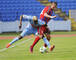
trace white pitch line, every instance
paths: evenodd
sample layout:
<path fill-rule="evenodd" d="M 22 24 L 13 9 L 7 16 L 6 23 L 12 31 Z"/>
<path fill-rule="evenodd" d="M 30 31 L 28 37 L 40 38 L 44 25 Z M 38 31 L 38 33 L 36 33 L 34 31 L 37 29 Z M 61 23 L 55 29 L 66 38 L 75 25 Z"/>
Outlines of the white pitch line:
<path fill-rule="evenodd" d="M 9 48 L 13 48 L 14 47 L 22 44 L 26 42 L 31 40 L 32 39 L 33 39 L 32 37 L 31 39 L 28 39 L 19 43 L 14 45 L 10 47 Z M 0 50 L 0 52 L 3 52 L 7 50 L 8 48 L 4 48 Z"/>
<path fill-rule="evenodd" d="M 8 49 L 6 48 L 4 48 L 0 50 L 0 52 L 2 52 Z"/>
<path fill-rule="evenodd" d="M 31 40 L 33 38 L 29 39 L 28 39 L 24 41 L 23 41 L 20 43 L 14 45 L 8 48 L 14 48 L 12 47 L 18 46 L 26 42 Z"/>

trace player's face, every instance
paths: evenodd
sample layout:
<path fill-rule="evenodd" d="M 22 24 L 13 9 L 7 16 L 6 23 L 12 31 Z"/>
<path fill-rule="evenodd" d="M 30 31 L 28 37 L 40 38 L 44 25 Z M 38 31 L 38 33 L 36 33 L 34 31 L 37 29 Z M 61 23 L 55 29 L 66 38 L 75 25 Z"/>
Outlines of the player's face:
<path fill-rule="evenodd" d="M 33 21 L 36 25 L 38 22 L 38 18 L 35 16 L 33 16 Z"/>
<path fill-rule="evenodd" d="M 33 22 L 36 24 L 39 22 L 36 20 Z"/>
<path fill-rule="evenodd" d="M 56 8 L 56 4 L 54 3 L 52 3 L 51 8 L 52 9 Z"/>

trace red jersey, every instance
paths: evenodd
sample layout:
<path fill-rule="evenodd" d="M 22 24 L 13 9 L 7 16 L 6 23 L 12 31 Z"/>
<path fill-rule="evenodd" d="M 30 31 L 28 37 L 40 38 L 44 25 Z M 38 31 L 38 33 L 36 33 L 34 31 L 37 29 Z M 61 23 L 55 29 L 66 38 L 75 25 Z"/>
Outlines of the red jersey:
<path fill-rule="evenodd" d="M 46 22 L 47 24 L 49 22 L 50 18 L 44 16 L 44 13 L 46 13 L 51 16 L 53 11 L 49 6 L 46 6 L 42 11 L 40 15 L 40 20 L 42 20 Z"/>

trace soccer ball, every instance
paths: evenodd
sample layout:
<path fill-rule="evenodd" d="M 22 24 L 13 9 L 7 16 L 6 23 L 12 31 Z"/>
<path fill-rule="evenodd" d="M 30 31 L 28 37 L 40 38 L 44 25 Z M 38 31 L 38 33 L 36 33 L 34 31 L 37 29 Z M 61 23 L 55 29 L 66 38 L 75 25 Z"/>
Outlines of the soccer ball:
<path fill-rule="evenodd" d="M 43 45 L 41 48 L 40 46 L 40 52 L 43 53 L 47 50 L 46 49 Z"/>

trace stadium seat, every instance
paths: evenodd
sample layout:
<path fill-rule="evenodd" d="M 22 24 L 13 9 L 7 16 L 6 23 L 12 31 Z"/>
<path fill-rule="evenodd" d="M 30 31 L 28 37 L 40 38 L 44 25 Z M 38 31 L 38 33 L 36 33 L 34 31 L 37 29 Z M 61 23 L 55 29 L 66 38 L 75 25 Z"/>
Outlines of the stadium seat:
<path fill-rule="evenodd" d="M 13 1 L 9 0 L 0 0 L 0 10 L 1 14 L 0 17 L 2 16 L 2 18 L 0 18 L 1 19 L 3 19 L 0 21 L 14 21 L 16 18 L 16 16 L 18 20 L 20 16 L 20 15 L 24 14 L 31 15 L 35 15 L 39 17 L 41 11 L 44 7 L 44 5 L 43 5 L 39 2 L 36 0 L 31 1 L 33 0 L 31 0 L 27 1 L 29 0 L 24 1 L 26 0 L 20 0 L 22 1 L 16 0 L 11 0 Z M 76 9 L 75 5 L 76 7 L 76 1 L 74 0 L 57 0 L 58 4 L 58 8 L 60 8 L 64 11 L 65 11 L 68 16 L 69 13 L 69 9 Z M 63 20 L 59 17 L 55 19 L 59 20 L 57 19 Z M 51 1 L 55 1 L 53 0 L 48 0 Z M 9 18 L 8 19 L 8 17 L 9 17 Z"/>

